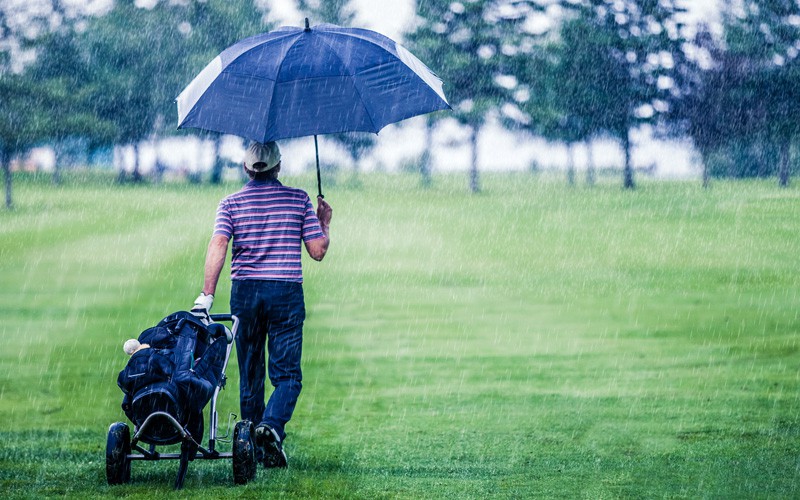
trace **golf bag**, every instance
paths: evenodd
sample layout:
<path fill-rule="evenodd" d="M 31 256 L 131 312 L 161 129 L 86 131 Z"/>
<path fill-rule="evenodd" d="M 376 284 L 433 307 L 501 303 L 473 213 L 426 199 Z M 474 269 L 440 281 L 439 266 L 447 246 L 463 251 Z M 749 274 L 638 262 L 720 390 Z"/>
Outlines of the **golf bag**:
<path fill-rule="evenodd" d="M 211 398 L 222 376 L 227 344 L 224 325 L 218 324 L 207 325 L 191 313 L 183 311 L 174 313 L 161 320 L 157 325 L 142 332 L 138 338 L 140 344 L 149 344 L 150 348 L 142 349 L 134 353 L 118 377 L 117 382 L 124 394 L 122 408 L 127 416 L 138 428 L 154 412 L 165 412 L 172 416 L 193 435 L 201 436 L 203 432 L 202 410 Z M 143 441 L 153 444 L 173 444 L 181 440 L 181 433 L 165 421 L 163 425 L 150 426 Z"/>

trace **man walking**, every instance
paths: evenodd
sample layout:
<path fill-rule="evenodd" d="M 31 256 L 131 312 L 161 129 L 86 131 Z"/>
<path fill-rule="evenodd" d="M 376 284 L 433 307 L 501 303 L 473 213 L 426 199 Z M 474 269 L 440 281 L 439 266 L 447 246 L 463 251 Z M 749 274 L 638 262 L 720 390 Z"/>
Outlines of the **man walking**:
<path fill-rule="evenodd" d="M 322 261 L 329 247 L 329 225 L 332 214 L 332 208 L 319 196 L 316 214 L 308 194 L 301 190 L 284 186 L 277 180 L 282 160 L 276 142 L 250 143 L 245 157 L 244 168 L 251 179 L 241 190 L 223 199 L 218 206 L 214 231 L 206 255 L 203 291 L 196 300 L 193 308 L 210 310 L 218 281 L 226 256 L 229 241 L 233 240 L 231 270 L 231 313 L 240 319 L 236 345 L 240 376 L 240 408 L 242 418 L 256 423 L 256 443 L 259 457 L 266 467 L 287 467 L 287 461 L 283 446 L 286 424 L 292 416 L 301 388 L 301 369 L 302 331 L 305 315 L 301 263 L 301 242 L 314 260 Z M 266 405 L 264 389 L 267 374 L 274 389 Z M 265 347 L 269 356 L 265 367 Z"/>

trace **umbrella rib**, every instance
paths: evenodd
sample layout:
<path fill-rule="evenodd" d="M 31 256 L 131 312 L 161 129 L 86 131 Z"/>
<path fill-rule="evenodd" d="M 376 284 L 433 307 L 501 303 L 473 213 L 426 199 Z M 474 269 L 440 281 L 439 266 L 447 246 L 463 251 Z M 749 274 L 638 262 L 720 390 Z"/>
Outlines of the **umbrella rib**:
<path fill-rule="evenodd" d="M 376 128 L 371 112 L 363 98 L 362 94 L 355 82 L 355 79 L 353 79 L 353 86 L 358 94 L 360 100 L 366 111 L 373 130 L 377 129 Z M 327 41 L 322 37 L 320 37 L 320 41 L 328 47 L 332 54 L 336 56 L 339 60 L 344 68 L 347 69 L 347 67 L 345 63 L 341 57 Z M 348 74 L 347 76 L 354 77 L 356 74 Z"/>
<path fill-rule="evenodd" d="M 286 49 L 280 62 L 275 73 L 275 77 L 274 82 L 278 83 L 280 72 L 281 74 L 282 67 L 286 60 L 287 59 L 287 55 L 298 41 L 301 39 L 302 35 L 296 38 Z"/>

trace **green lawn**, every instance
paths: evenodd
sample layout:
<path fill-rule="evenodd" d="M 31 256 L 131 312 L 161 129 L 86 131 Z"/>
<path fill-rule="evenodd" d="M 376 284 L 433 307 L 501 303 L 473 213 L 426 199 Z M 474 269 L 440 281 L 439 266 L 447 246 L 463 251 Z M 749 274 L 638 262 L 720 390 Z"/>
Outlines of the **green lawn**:
<path fill-rule="evenodd" d="M 697 183 L 643 182 L 635 192 L 624 192 L 617 182 L 570 188 L 562 181 L 525 174 L 486 175 L 481 195 L 468 195 L 464 176 L 439 177 L 431 190 L 420 190 L 415 176 L 371 174 L 359 189 L 343 184 L 329 186 L 326 197 L 334 209 L 331 250 L 323 263 L 305 262 L 307 316 L 304 351 L 304 390 L 288 432 L 289 470 L 260 471 L 255 483 L 234 488 L 229 460 L 191 463 L 182 497 L 487 498 L 745 497 L 798 498 L 800 489 L 800 188 L 778 189 L 773 182 L 716 183 L 707 191 Z M 126 361 L 121 344 L 172 311 L 188 308 L 202 285 L 202 264 L 218 199 L 239 186 L 117 186 L 103 178 L 74 176 L 56 188 L 45 178 L 19 178 L 15 185 L 16 211 L 0 211 L 0 492 L 4 496 L 151 497 L 169 494 L 177 462 L 134 463 L 132 484 L 117 488 L 105 485 L 104 452 L 107 426 L 123 417 L 116 377 Z M 221 422 L 238 409 L 238 374 L 232 359 L 228 388 L 220 397 Z M 214 312 L 226 312 L 230 286 L 223 279 Z M 311 177 L 286 180 L 313 192 Z"/>

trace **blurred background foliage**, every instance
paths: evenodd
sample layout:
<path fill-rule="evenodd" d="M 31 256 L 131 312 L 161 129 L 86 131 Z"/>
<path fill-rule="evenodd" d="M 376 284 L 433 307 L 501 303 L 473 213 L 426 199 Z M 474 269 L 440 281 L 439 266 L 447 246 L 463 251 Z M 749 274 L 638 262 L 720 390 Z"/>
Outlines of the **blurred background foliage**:
<path fill-rule="evenodd" d="M 477 138 L 489 118 L 496 117 L 509 129 L 573 147 L 597 138 L 614 138 L 624 151 L 623 186 L 635 188 L 630 132 L 647 123 L 662 137 L 690 137 L 702 158 L 705 183 L 711 177 L 777 177 L 781 186 L 788 185 L 791 172 L 796 171 L 800 108 L 800 7 L 794 0 L 722 0 L 720 29 L 688 23 L 683 2 L 672 0 L 418 0 L 415 19 L 401 41 L 442 78 L 454 112 L 431 115 L 427 121 L 426 148 L 432 148 L 431 132 L 442 118 L 454 117 L 469 130 L 471 153 L 470 188 L 480 191 L 477 163 Z M 174 97 L 212 58 L 236 40 L 274 28 L 268 3 L 251 0 L 159 0 L 144 6 L 132 0 L 117 0 L 100 9 L 97 1 L 78 4 L 61 0 L 6 1 L 0 7 L 0 160 L 6 173 L 6 205 L 11 206 L 10 160 L 36 145 L 49 144 L 56 150 L 55 182 L 59 179 L 60 154 L 82 148 L 85 159 L 119 144 L 136 147 L 143 140 L 188 133 L 174 130 Z M 297 0 L 297 9 L 316 23 L 353 24 L 355 8 L 350 1 Z M 342 134 L 334 136 L 356 163 L 376 145 L 373 136 Z M 430 153 L 425 153 L 417 163 L 425 185 L 430 182 Z M 141 180 L 137 161 L 130 176 L 121 170 L 119 180 Z M 531 29 L 533 18 L 550 17 L 546 28 Z M 219 183 L 223 163 L 217 160 L 210 181 Z M 574 164 L 567 177 L 574 183 Z M 590 184 L 595 173 L 587 171 Z"/>

